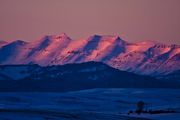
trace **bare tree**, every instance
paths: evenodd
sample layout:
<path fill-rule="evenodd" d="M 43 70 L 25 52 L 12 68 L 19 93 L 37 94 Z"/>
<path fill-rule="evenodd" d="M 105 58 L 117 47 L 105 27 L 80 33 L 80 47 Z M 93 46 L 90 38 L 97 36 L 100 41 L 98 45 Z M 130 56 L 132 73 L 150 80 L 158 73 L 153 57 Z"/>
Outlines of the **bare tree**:
<path fill-rule="evenodd" d="M 144 102 L 142 101 L 138 101 L 137 104 L 137 108 L 136 112 L 139 114 L 141 114 L 143 112 L 144 106 Z"/>

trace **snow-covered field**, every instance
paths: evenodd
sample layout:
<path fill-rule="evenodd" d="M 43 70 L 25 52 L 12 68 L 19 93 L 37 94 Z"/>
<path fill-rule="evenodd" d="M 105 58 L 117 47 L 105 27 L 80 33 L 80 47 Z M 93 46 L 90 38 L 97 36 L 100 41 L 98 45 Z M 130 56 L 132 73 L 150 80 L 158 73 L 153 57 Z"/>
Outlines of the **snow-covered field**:
<path fill-rule="evenodd" d="M 137 114 L 127 115 L 128 110 L 136 110 L 136 103 L 140 100 L 145 101 L 145 109 L 150 109 L 154 110 L 163 109 L 172 109 L 180 112 L 180 90 L 176 89 L 92 89 L 90 90 L 85 90 L 72 92 L 60 93 L 22 93 L 24 92 L 16 93 L 0 93 L 0 120 L 144 120 L 148 119 L 161 120 L 180 120 L 180 113 L 173 113 L 150 115 L 135 115 Z"/>

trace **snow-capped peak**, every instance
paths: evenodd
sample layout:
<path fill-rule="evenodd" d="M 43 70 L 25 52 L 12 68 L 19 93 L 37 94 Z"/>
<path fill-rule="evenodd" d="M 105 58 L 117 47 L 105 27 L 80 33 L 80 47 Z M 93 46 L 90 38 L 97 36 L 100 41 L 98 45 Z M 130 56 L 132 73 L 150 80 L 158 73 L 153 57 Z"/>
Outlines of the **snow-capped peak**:
<path fill-rule="evenodd" d="M 3 41 L 1 40 L 0 43 L 0 47 L 4 46 L 5 45 L 9 43 L 5 41 Z"/>
<path fill-rule="evenodd" d="M 22 40 L 16 40 L 14 41 L 13 41 L 6 45 L 8 46 L 12 46 L 13 47 L 18 46 L 22 46 L 27 44 L 29 43 Z"/>
<path fill-rule="evenodd" d="M 66 39 L 71 40 L 71 38 L 65 33 L 63 33 L 59 35 L 53 35 L 49 36 L 52 38 L 50 39 L 57 39 L 55 40 L 59 39 L 57 40 Z"/>
<path fill-rule="evenodd" d="M 22 41 L 18 40 L 4 45 L 0 50 L 0 56 L 4 56 L 5 53 L 7 57 L 1 57 L 0 64 L 15 64 L 19 63 L 23 64 L 34 63 L 45 66 L 50 65 L 54 65 L 70 63 L 75 63 L 93 61 L 97 61 L 106 63 L 111 66 L 119 69 L 124 70 L 130 71 L 142 74 L 165 73 L 169 70 L 171 71 L 178 70 L 180 65 L 180 62 L 178 58 L 180 55 L 180 49 L 179 45 L 167 45 L 153 41 L 144 41 L 133 43 L 129 43 L 123 40 L 119 36 L 113 35 L 92 35 L 84 39 L 76 40 L 72 40 L 67 34 L 63 33 L 58 35 L 48 35 L 44 36 L 40 39 L 33 41 L 29 43 Z M 11 50 L 8 49 L 11 48 Z"/>

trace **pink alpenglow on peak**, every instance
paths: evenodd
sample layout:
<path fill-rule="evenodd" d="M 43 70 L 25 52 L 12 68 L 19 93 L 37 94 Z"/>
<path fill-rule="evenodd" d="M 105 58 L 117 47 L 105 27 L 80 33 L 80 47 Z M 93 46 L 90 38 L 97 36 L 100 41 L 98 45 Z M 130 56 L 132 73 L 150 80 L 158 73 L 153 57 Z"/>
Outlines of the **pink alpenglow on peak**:
<path fill-rule="evenodd" d="M 180 45 L 167 45 L 159 43 L 152 41 L 145 41 L 133 43 L 130 43 L 123 40 L 118 36 L 108 35 L 93 35 L 89 37 L 82 39 L 76 40 L 72 40 L 69 36 L 63 33 L 59 35 L 51 35 L 45 36 L 40 39 L 35 40 L 31 42 L 25 42 L 20 40 L 12 42 L 8 42 L 0 41 L 0 65 L 9 64 L 28 64 L 32 63 L 37 64 L 44 66 L 53 65 L 61 65 L 69 63 L 80 63 L 84 62 L 93 61 L 103 62 L 117 69 L 129 71 L 141 74 L 152 74 L 150 75 L 159 74 L 166 74 L 180 69 Z"/>
<path fill-rule="evenodd" d="M 5 45 L 9 43 L 5 41 L 4 41 L 0 41 L 0 47 L 1 47 Z"/>

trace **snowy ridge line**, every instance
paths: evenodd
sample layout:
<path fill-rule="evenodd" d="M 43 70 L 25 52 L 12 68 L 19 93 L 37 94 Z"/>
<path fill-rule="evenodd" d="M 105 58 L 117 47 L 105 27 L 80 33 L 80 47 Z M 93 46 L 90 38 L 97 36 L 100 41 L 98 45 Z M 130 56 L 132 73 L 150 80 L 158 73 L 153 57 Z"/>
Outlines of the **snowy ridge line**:
<path fill-rule="evenodd" d="M 67 34 L 64 33 L 59 35 L 47 35 L 39 39 L 35 40 L 31 42 L 26 42 L 21 40 L 17 40 L 12 42 L 0 41 L 0 65 L 11 65 L 16 64 L 14 65 L 23 64 L 37 64 L 42 66 L 57 65 L 62 65 L 70 63 L 80 63 L 92 61 L 102 62 L 107 64 L 113 67 L 118 69 L 136 73 L 140 74 L 151 75 L 164 75 L 178 70 L 180 66 L 180 45 L 166 45 L 162 43 L 158 43 L 154 41 L 145 41 L 133 43 L 130 43 L 122 39 L 118 36 L 108 35 L 93 35 L 83 39 L 75 40 L 71 39 Z"/>

